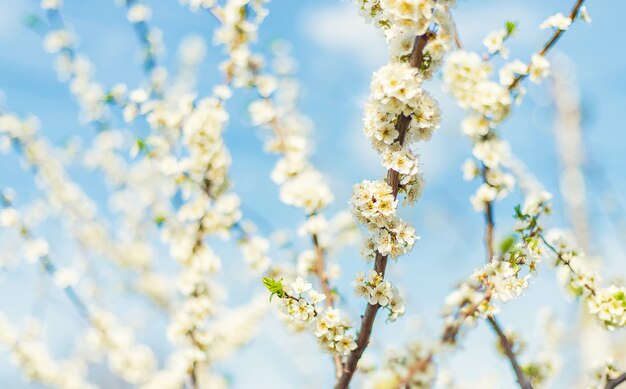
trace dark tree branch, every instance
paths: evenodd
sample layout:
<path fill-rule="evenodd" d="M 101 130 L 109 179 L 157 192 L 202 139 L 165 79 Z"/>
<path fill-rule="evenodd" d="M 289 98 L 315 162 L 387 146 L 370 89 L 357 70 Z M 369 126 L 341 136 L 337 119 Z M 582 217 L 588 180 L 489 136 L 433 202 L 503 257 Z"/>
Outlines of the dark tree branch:
<path fill-rule="evenodd" d="M 605 387 L 605 389 L 613 389 L 617 387 L 621 384 L 625 382 L 626 382 L 626 373 L 623 373 L 618 377 L 614 379 L 608 381 Z"/>

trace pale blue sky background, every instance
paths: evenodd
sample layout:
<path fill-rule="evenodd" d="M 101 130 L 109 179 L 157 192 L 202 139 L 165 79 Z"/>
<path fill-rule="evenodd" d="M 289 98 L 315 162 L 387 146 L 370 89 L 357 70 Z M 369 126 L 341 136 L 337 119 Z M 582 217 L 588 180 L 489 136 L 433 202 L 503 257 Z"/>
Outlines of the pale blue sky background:
<path fill-rule="evenodd" d="M 381 38 L 358 17 L 351 3 L 331 0 L 276 0 L 269 4 L 271 13 L 261 29 L 259 48 L 264 51 L 272 40 L 283 37 L 293 43 L 293 55 L 298 59 L 303 90 L 302 110 L 314 119 L 316 152 L 312 159 L 329 178 L 336 197 L 332 210 L 344 209 L 354 182 L 381 177 L 383 170 L 361 131 L 362 103 L 368 92 L 371 72 L 384 63 L 387 56 Z M 419 146 L 427 185 L 424 197 L 413 207 L 403 212 L 422 237 L 410 255 L 390 265 L 389 276 L 407 295 L 407 316 L 392 325 L 378 319 L 369 352 L 379 355 L 383 344 L 398 344 L 421 337 L 435 338 L 440 330 L 439 308 L 451 287 L 483 263 L 482 216 L 472 211 L 468 199 L 477 184 L 463 182 L 459 166 L 470 153 L 469 141 L 460 135 L 458 124 L 463 114 L 442 91 L 438 78 L 429 85 L 442 104 L 444 123 L 431 142 Z M 610 182 L 622 205 L 626 199 L 625 173 L 626 57 L 622 37 L 626 35 L 626 2 L 589 2 L 592 25 L 576 24 L 557 45 L 557 51 L 566 54 L 574 63 L 584 105 L 585 146 Z M 94 128 L 78 124 L 78 110 L 65 85 L 58 82 L 52 68 L 52 57 L 43 52 L 41 38 L 22 23 L 27 14 L 40 13 L 35 0 L 0 0 L 0 88 L 4 93 L 2 106 L 21 114 L 33 113 L 41 119 L 46 135 L 58 144 L 77 134 L 89 142 Z M 261 388 L 330 387 L 333 372 L 326 356 L 321 356 L 310 337 L 286 335 L 280 322 L 269 318 L 263 325 L 264 335 L 218 368 L 233 377 L 233 388 Z M 97 67 L 96 78 L 106 86 L 121 81 L 137 86 L 142 77 L 141 67 L 135 60 L 139 45 L 123 9 L 108 0 L 65 0 L 64 17 L 80 37 L 80 51 L 88 55 Z M 262 153 L 259 134 L 250 128 L 244 109 L 253 97 L 245 93 L 233 101 L 226 141 L 234 157 L 231 175 L 247 209 L 266 213 L 275 227 L 286 228 L 303 219 L 300 213 L 277 202 L 277 187 L 268 178 L 275 158 Z M 479 51 L 483 36 L 509 19 L 520 21 L 519 34 L 511 40 L 511 58 L 525 60 L 545 42 L 549 33 L 537 27 L 550 14 L 569 11 L 570 1 L 469 0 L 460 2 L 454 14 L 463 45 Z M 501 134 L 513 143 L 513 148 L 551 192 L 558 193 L 559 164 L 553 141 L 553 110 L 546 87 L 527 84 L 529 95 L 501 129 Z M 84 327 L 54 287 L 41 288 L 46 276 L 34 276 L 36 269 L 25 265 L 5 274 L 0 285 L 0 309 L 20 318 L 33 312 L 46 317 L 46 337 L 58 356 L 66 354 L 73 332 Z M 577 304 L 567 304 L 548 265 L 544 267 L 524 297 L 505 306 L 500 320 L 517 328 L 530 340 L 531 351 L 540 345 L 535 339 L 533 314 L 542 306 L 550 305 L 565 323 L 574 323 L 578 314 Z M 591 253 L 603 257 L 607 274 L 624 275 L 624 214 L 617 212 L 612 223 L 601 205 L 608 190 L 596 174 L 589 176 L 589 219 L 593 227 Z M 447 362 L 452 369 L 469 382 L 490 374 L 502 378 L 500 387 L 514 387 L 509 366 L 492 352 L 494 335 L 482 324 L 463 341 L 463 351 Z M 209 42 L 215 23 L 208 13 L 193 14 L 173 0 L 148 1 L 155 11 L 151 24 L 162 29 L 167 52 L 163 60 L 166 65 L 174 65 L 177 44 L 188 34 L 202 35 Z M 140 336 L 162 353 L 169 346 L 162 340 L 165 321 L 156 313 L 138 320 L 137 309 L 146 307 L 142 301 L 126 301 L 111 307 L 133 322 L 152 324 Z M 30 174 L 23 173 L 14 155 L 0 157 L 0 186 L 14 186 L 24 204 L 38 196 Z M 367 269 L 355 250 L 347 250 L 340 260 L 343 267 L 340 291 L 347 297 L 344 307 L 356 323 L 365 303 L 352 297 L 348 284 L 357 270 Z M 99 204 L 101 214 L 106 214 L 106 193 L 100 177 L 75 168 L 72 175 Z M 200 92 L 206 94 L 220 77 L 215 67 L 222 55 L 212 47 L 200 74 Z M 0 352 L 0 388 L 27 388 L 19 380 L 5 353 Z M 566 387 L 577 372 L 577 348 L 571 345 L 564 347 L 566 368 L 554 387 Z M 512 206 L 520 199 L 517 194 L 496 206 L 498 236 L 503 236 L 511 222 Z M 241 263 L 236 250 L 220 247 L 230 285 L 239 280 Z M 53 255 L 68 252 L 68 242 L 52 226 L 42 231 L 52 238 Z M 248 286 L 231 294 L 231 300 L 239 304 L 259 286 L 248 278 Z M 556 211 L 548 223 L 553 226 L 566 225 L 560 196 L 554 200 Z M 102 387 L 124 387 L 108 377 Z M 93 371 L 94 380 L 104 380 L 105 371 Z M 420 330 L 414 328 L 414 315 L 422 317 Z"/>

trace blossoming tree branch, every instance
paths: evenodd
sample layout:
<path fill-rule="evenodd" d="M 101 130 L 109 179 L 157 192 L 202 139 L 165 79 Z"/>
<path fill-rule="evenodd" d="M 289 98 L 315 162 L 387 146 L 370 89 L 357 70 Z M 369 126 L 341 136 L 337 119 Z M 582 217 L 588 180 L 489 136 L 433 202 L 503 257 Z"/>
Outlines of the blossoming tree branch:
<path fill-rule="evenodd" d="M 228 387 L 232 382 L 219 365 L 248 344 L 269 336 L 262 326 L 264 316 L 278 317 L 281 331 L 297 332 L 318 343 L 289 347 L 290 352 L 323 355 L 331 387 L 402 388 L 493 387 L 479 383 L 458 387 L 450 357 L 460 350 L 468 333 L 482 322 L 493 332 L 495 349 L 511 368 L 505 373 L 522 389 L 547 387 L 559 371 L 559 327 L 550 316 L 543 321 L 543 351 L 534 357 L 524 352 L 526 328 L 512 329 L 500 316 L 511 300 L 521 298 L 539 273 L 554 271 L 562 288 L 600 331 L 617 331 L 626 325 L 626 288 L 619 283 L 605 282 L 585 252 L 584 234 L 548 227 L 553 197 L 515 155 L 515 146 L 503 138 L 500 127 L 524 101 L 525 84 L 555 80 L 554 99 L 564 121 L 576 113 L 561 92 L 562 82 L 553 72 L 550 55 L 569 30 L 592 22 L 583 0 L 545 19 L 539 27 L 547 40 L 535 42 L 536 51 L 525 60 L 513 59 L 508 44 L 522 33 L 518 23 L 503 16 L 502 28 L 485 35 L 480 51 L 469 51 L 457 30 L 453 16 L 456 0 L 355 0 L 351 8 L 384 38 L 389 53 L 371 79 L 369 96 L 363 105 L 363 134 L 380 160 L 380 169 L 354 185 L 350 199 L 335 196 L 330 179 L 312 163 L 312 120 L 300 111 L 296 61 L 287 42 L 274 43 L 268 52 L 258 35 L 272 6 L 268 0 L 180 0 L 189 11 L 205 15 L 208 24 L 203 36 L 182 41 L 174 68 L 165 65 L 163 32 L 152 21 L 153 10 L 144 0 L 119 0 L 110 6 L 121 7 L 140 47 L 141 81 L 108 84 L 96 79 L 95 65 L 81 49 L 79 36 L 65 17 L 63 0 L 41 0 L 38 12 L 27 19 L 28 28 L 39 35 L 58 78 L 70 92 L 87 136 L 85 145 L 63 146 L 52 142 L 45 123 L 6 104 L 0 108 L 0 150 L 22 161 L 11 169 L 25 169 L 37 190 L 34 200 L 5 185 L 0 192 L 0 224 L 3 240 L 1 270 L 23 267 L 51 282 L 71 309 L 81 329 L 71 350 L 58 359 L 40 330 L 45 319 L 36 313 L 17 319 L 0 307 L 0 344 L 26 382 L 64 389 L 127 387 L 150 389 L 207 389 Z M 442 304 L 443 321 L 437 337 L 426 338 L 417 331 L 404 334 L 411 342 L 380 357 L 371 344 L 388 345 L 378 328 L 397 326 L 400 317 L 417 312 L 413 303 L 405 305 L 403 286 L 390 271 L 411 252 L 413 259 L 425 261 L 415 243 L 420 239 L 412 220 L 399 215 L 429 190 L 422 174 L 432 168 L 420 162 L 420 150 L 426 150 L 446 114 L 433 96 L 436 77 L 466 115 L 456 126 L 472 147 L 462 170 L 464 179 L 478 184 L 467 204 L 484 220 L 484 255 L 474 259 L 477 269 L 464 280 L 446 280 L 456 284 Z M 279 239 L 272 226 L 273 214 L 250 210 L 239 195 L 231 174 L 232 153 L 223 133 L 238 130 L 231 122 L 237 95 L 255 96 L 247 105 L 246 120 L 264 134 L 259 148 L 273 155 L 274 169 L 249 172 L 270 177 L 284 206 L 297 209 L 301 223 L 291 227 L 298 235 Z M 145 337 L 133 322 L 109 300 L 114 279 L 125 284 L 121 300 L 135 298 L 149 302 L 150 317 L 161 314 L 168 321 L 156 344 Z M 615 389 L 626 381 L 626 369 L 607 358 L 582 377 L 586 388 Z M 75 164 L 103 176 L 106 200 L 114 216 L 102 210 L 102 201 L 91 197 L 85 184 L 72 178 Z M 196 80 L 208 50 L 205 39 L 223 56 L 215 71 L 220 81 L 207 90 Z M 341 281 L 338 257 L 342 249 L 364 259 L 349 285 Z M 223 255 L 247 272 L 245 295 L 224 278 Z M 523 198 L 509 213 L 512 220 L 496 220 L 500 201 L 516 192 Z M 62 250 L 51 249 L 60 233 L 67 246 Z M 357 307 L 348 305 L 346 295 L 353 293 L 361 300 Z M 348 207 L 332 214 L 329 205 L 335 201 Z M 250 374 L 250 368 L 240 365 L 234 376 Z M 576 160 L 567 160 L 569 169 L 578 169 Z M 43 228 L 48 224 L 58 226 L 61 232 Z M 417 283 L 426 274 L 410 274 Z M 167 267 L 155 259 L 166 256 Z"/>

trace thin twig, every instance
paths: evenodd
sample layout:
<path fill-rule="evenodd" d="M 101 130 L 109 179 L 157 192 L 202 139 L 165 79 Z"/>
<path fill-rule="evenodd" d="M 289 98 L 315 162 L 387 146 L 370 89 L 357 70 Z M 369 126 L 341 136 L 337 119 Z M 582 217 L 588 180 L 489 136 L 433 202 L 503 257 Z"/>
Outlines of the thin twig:
<path fill-rule="evenodd" d="M 487 201 L 485 205 L 485 221 L 486 225 L 485 236 L 485 242 L 487 253 L 487 261 L 490 262 L 493 260 L 494 256 L 493 240 L 495 224 L 493 210 L 493 201 Z M 489 169 L 483 162 L 482 167 L 482 178 L 484 183 L 489 185 L 487 180 L 487 176 Z"/>
<path fill-rule="evenodd" d="M 502 330 L 499 324 L 494 316 L 488 316 L 488 320 L 500 339 L 500 343 L 504 350 L 507 356 L 516 375 L 518 383 L 522 389 L 531 389 L 533 388 L 530 382 L 527 381 L 514 353 L 512 348 L 512 344 Z"/>
<path fill-rule="evenodd" d="M 549 51 L 560 38 L 566 30 L 556 29 L 551 37 L 544 45 L 539 54 L 543 56 Z M 568 17 L 574 22 L 579 13 L 580 9 L 584 2 L 584 0 L 577 0 L 572 8 Z M 521 74 L 516 77 L 513 82 L 509 85 L 508 89 L 511 90 L 515 88 L 520 82 L 528 76 L 528 72 L 524 74 Z"/>
<path fill-rule="evenodd" d="M 317 234 L 311 234 L 312 242 L 315 249 L 316 255 L 315 273 L 321 286 L 323 294 L 326 296 L 325 303 L 326 307 L 328 308 L 333 306 L 334 298 L 334 294 L 330 286 L 325 264 L 325 254 L 323 249 L 319 242 L 319 238 Z M 335 376 L 337 380 L 341 377 L 343 370 L 343 364 L 340 355 L 333 355 L 333 360 L 335 368 Z"/>
<path fill-rule="evenodd" d="M 492 314 L 487 318 L 498 336 L 501 344 L 509 360 L 514 371 L 521 389 L 532 389 L 532 385 L 526 379 L 515 354 L 512 350 L 512 345 L 502 330 L 496 319 Z M 485 207 L 485 220 L 486 224 L 485 229 L 485 239 L 488 263 L 494 261 L 494 255 L 493 238 L 495 226 L 493 211 L 493 201 L 488 201 Z M 484 183 L 488 185 L 487 176 L 490 169 L 483 164 L 482 167 L 482 178 Z"/>

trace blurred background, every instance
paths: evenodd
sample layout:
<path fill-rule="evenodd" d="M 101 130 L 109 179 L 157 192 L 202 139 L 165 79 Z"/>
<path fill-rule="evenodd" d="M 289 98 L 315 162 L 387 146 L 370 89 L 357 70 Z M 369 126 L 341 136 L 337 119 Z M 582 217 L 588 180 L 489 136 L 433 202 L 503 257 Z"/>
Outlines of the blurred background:
<path fill-rule="evenodd" d="M 556 77 L 539 86 L 527 83 L 528 96 L 500 128 L 501 136 L 512 143 L 513 152 L 554 196 L 554 211 L 547 226 L 575 228 L 607 280 L 623 278 L 626 244 L 626 129 L 626 48 L 619 37 L 626 36 L 626 2 L 587 2 L 592 24 L 576 23 L 558 43 L 549 57 Z M 354 182 L 382 177 L 384 170 L 361 130 L 361 116 L 372 72 L 387 61 L 385 43 L 372 26 L 365 24 L 350 1 L 322 0 L 274 0 L 269 4 L 270 14 L 262 26 L 256 49 L 266 53 L 274 40 L 290 40 L 303 92 L 300 109 L 315 121 L 313 162 L 329 179 L 336 198 L 329 213 L 345 209 Z M 440 309 L 451 288 L 484 263 L 483 216 L 473 211 L 468 201 L 477 184 L 463 181 L 460 166 L 471 154 L 470 141 L 459 132 L 463 113 L 443 91 L 438 76 L 426 86 L 443 106 L 443 124 L 432 140 L 419 146 L 426 183 L 424 195 L 415 206 L 403 209 L 402 215 L 414 224 L 420 239 L 410 254 L 389 266 L 388 276 L 406 295 L 407 314 L 395 323 L 376 322 L 373 339 L 366 353 L 376 361 L 388 345 L 400 346 L 415 339 L 436 339 L 441 329 Z M 49 55 L 42 49 L 42 36 L 26 25 L 28 16 L 41 14 L 37 0 L 0 0 L 0 105 L 21 115 L 34 114 L 41 119 L 43 132 L 56 146 L 70 145 L 77 137 L 85 147 L 95 137 L 93 127 L 78 122 L 78 109 L 66 85 L 58 81 Z M 503 306 L 501 324 L 515 328 L 529 343 L 521 361 L 531 360 L 542 347 L 542 327 L 537 324 L 536 313 L 551 310 L 567 335 L 561 344 L 562 370 L 550 387 L 563 388 L 578 387 L 591 362 L 601 363 L 604 356 L 612 355 L 619 361 L 620 330 L 609 336 L 581 324 L 581 309 L 560 290 L 552 268 L 545 262 L 525 295 Z M 310 334 L 293 334 L 270 312 L 261 324 L 261 335 L 216 368 L 229 377 L 233 388 L 268 388 L 331 387 L 334 375 L 328 356 L 321 352 Z M 301 212 L 278 202 L 278 189 L 268 177 L 276 158 L 262 151 L 263 134 L 250 125 L 246 108 L 255 95 L 239 91 L 228 107 L 231 119 L 224 137 L 233 157 L 231 176 L 243 203 L 244 216 L 254 221 L 266 236 L 281 230 L 291 231 L 304 220 Z M 66 0 L 61 13 L 80 38 L 79 48 L 96 66 L 96 79 L 107 87 L 121 81 L 136 86 L 143 77 L 137 54 L 140 46 L 123 8 L 108 0 Z M 42 319 L 45 338 L 55 356 L 64 357 L 73 346 L 73 336 L 86 325 L 42 271 L 33 265 L 5 266 L 0 258 L 0 309 L 16 322 L 31 315 Z M 550 14 L 569 11 L 570 1 L 461 0 L 453 13 L 463 47 L 481 52 L 483 36 L 510 20 L 519 21 L 519 31 L 509 42 L 511 59 L 526 60 L 543 45 L 550 33 L 537 27 Z M 210 46 L 199 72 L 199 93 L 206 96 L 221 79 L 217 66 L 224 55 L 210 44 L 216 23 L 207 12 L 192 13 L 174 0 L 147 2 L 154 9 L 150 25 L 161 29 L 166 50 L 160 61 L 167 67 L 175 67 L 177 46 L 189 35 L 201 36 Z M 516 384 L 507 361 L 495 353 L 496 337 L 483 322 L 464 339 L 458 353 L 443 362 L 459 381 L 476 388 L 513 388 Z M 138 338 L 152 346 L 162 359 L 171 347 L 164 336 L 168 318 L 141 298 L 127 295 L 126 279 L 105 266 L 98 277 L 107 290 L 102 302 L 138 329 Z M 259 280 L 243 273 L 238 249 L 215 241 L 216 250 L 222 259 L 229 302 L 240 304 L 262 289 Z M 358 255 L 358 246 L 344 250 L 338 259 L 343 271 L 337 284 L 345 310 L 356 324 L 366 302 L 353 296 L 349 284 L 357 272 L 370 268 Z M 10 186 L 18 192 L 20 204 L 28 204 L 41 196 L 28 170 L 22 167 L 17 154 L 0 155 L 0 187 Z M 112 220 L 104 178 L 74 163 L 69 172 L 97 204 L 101 215 Z M 37 229 L 50 240 L 52 254 L 62 264 L 72 262 L 79 252 L 54 218 Z M 496 204 L 496 237 L 505 238 L 513 222 L 513 208 L 522 198 L 519 192 Z M 0 388 L 39 387 L 23 384 L 4 349 L 0 353 Z M 572 190 L 562 173 L 573 164 L 581 167 L 585 197 L 567 200 Z M 126 388 L 103 368 L 92 371 L 93 381 L 107 388 Z M 559 121 L 559 110 L 580 111 L 580 121 Z M 163 271 L 175 268 L 165 252 L 156 262 Z M 298 247 L 307 248 L 308 241 L 293 236 Z M 581 135 L 579 147 L 567 141 Z M 560 105 L 555 103 L 555 89 L 561 93 Z"/>

